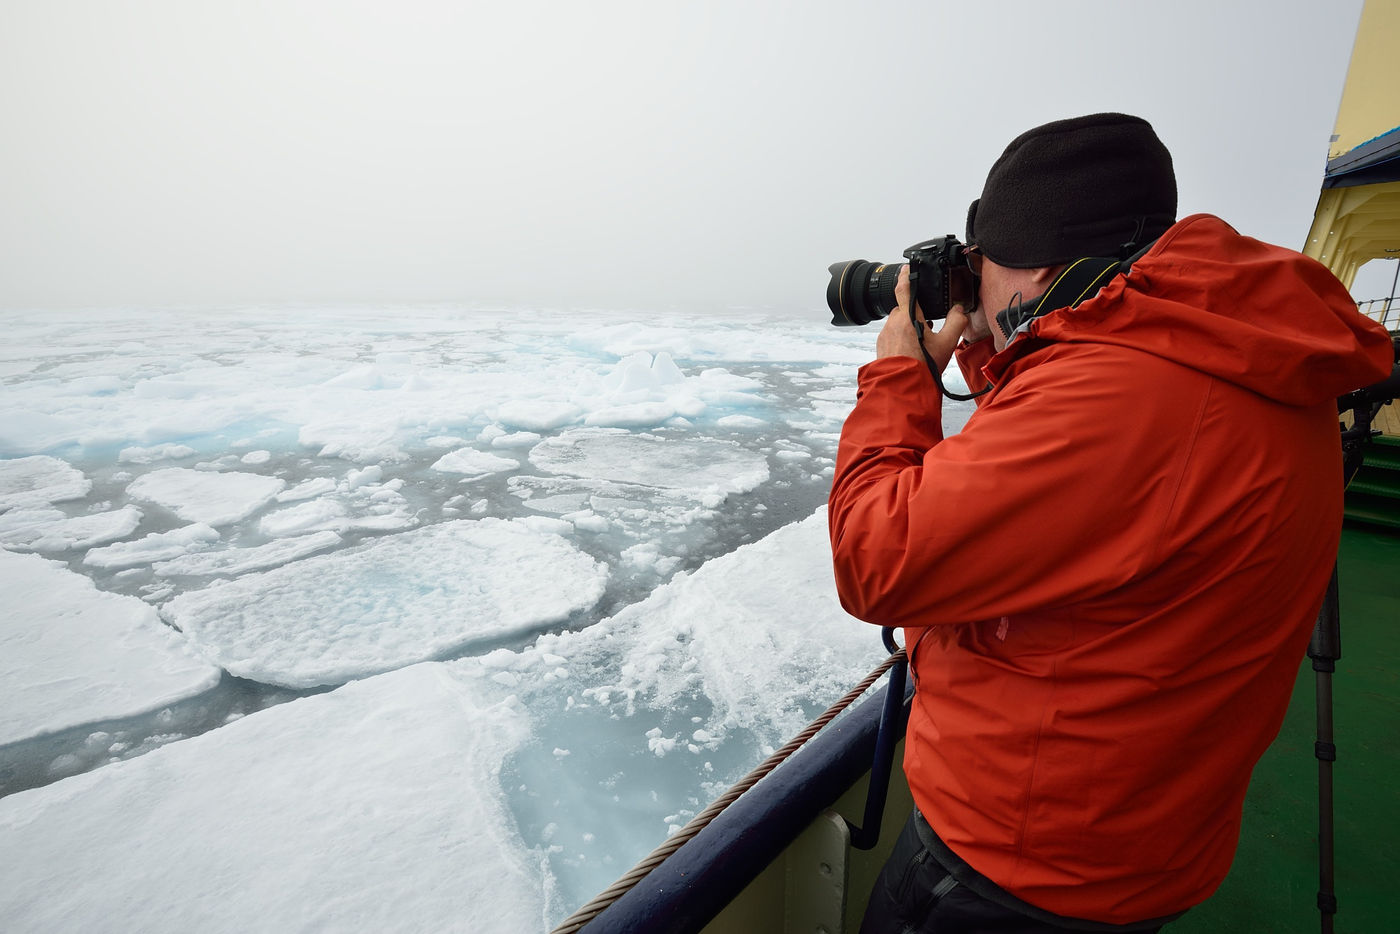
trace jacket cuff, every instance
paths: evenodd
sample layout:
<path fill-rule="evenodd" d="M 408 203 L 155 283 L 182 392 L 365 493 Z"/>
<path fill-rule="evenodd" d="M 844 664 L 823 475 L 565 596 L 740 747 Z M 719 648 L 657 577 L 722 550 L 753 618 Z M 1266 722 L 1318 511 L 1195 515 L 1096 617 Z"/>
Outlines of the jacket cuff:
<path fill-rule="evenodd" d="M 990 382 L 983 373 L 983 368 L 996 352 L 994 341 L 990 336 L 972 343 L 960 342 L 955 349 L 955 357 L 970 392 L 981 392 Z M 976 402 L 980 405 L 982 401 L 980 397 Z"/>

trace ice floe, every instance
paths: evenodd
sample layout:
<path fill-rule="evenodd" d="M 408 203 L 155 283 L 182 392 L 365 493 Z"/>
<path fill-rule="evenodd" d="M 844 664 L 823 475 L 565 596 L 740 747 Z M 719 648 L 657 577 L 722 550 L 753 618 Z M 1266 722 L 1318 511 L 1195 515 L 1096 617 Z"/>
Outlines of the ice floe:
<path fill-rule="evenodd" d="M 376 464 L 362 469 L 352 469 L 338 482 L 326 477 L 312 478 L 274 496 L 275 503 L 296 503 L 268 511 L 257 522 L 259 533 L 271 537 L 297 536 L 321 532 L 335 532 L 343 535 L 359 531 L 383 532 L 407 529 L 417 524 L 417 519 L 403 494 L 404 482 L 400 477 L 383 482 L 383 469 Z"/>
<path fill-rule="evenodd" d="M 275 501 L 297 503 L 269 511 L 258 520 L 258 529 L 264 535 L 272 537 L 295 536 L 328 531 L 344 534 L 359 531 L 383 532 L 407 529 L 417 524 L 417 519 L 401 491 L 405 481 L 397 478 L 381 483 L 383 472 L 377 465 L 349 472 L 339 483 L 324 477 L 305 482 L 276 496 Z"/>
<path fill-rule="evenodd" d="M 241 472 L 213 472 L 182 468 L 163 468 L 144 475 L 132 482 L 127 491 L 131 497 L 165 507 L 183 520 L 215 526 L 226 525 L 247 517 L 272 500 L 286 485 L 282 479 Z"/>
<path fill-rule="evenodd" d="M 118 453 L 118 463 L 141 464 L 150 464 L 161 460 L 176 459 L 195 456 L 198 452 L 193 448 L 187 445 L 166 443 L 149 447 L 132 446 L 123 449 Z"/>
<path fill-rule="evenodd" d="M 532 449 L 528 458 L 537 468 L 553 473 L 588 479 L 603 480 L 693 492 L 698 495 L 748 492 L 769 478 L 766 458 L 731 442 L 715 439 L 641 435 L 615 428 L 582 428 L 569 430 L 543 441 Z"/>
<path fill-rule="evenodd" d="M 583 410 L 573 403 L 539 399 L 511 399 L 496 406 L 496 417 L 502 425 L 522 430 L 538 432 L 550 431 L 573 423 L 583 415 Z"/>
<path fill-rule="evenodd" d="M 493 474 L 516 470 L 519 466 L 519 461 L 468 448 L 463 448 L 444 455 L 432 464 L 431 469 L 442 472 L 463 475 L 463 480 L 478 479 Z M 500 437 L 510 437 L 508 434 Z"/>
<path fill-rule="evenodd" d="M 538 856 L 521 844 L 499 791 L 501 765 L 528 733 L 524 712 L 512 701 L 486 699 L 439 664 L 426 663 L 247 716 L 225 727 L 50 786 L 0 798 L 0 914 L 10 932 L 125 930 L 146 932 L 343 931 L 445 931 L 522 932 L 543 929 L 548 906 Z"/>
<path fill-rule="evenodd" d="M 739 728 L 752 731 L 766 742 L 778 742 L 804 725 L 813 706 L 836 698 L 885 656 L 878 628 L 853 619 L 840 607 L 832 578 L 825 508 L 808 518 L 718 558 L 656 589 L 648 598 L 583 631 L 542 636 L 534 648 L 539 654 L 566 657 L 578 670 L 612 674 L 590 684 L 585 691 L 592 698 L 626 699 L 662 711 L 678 706 L 683 695 L 704 696 L 713 704 L 704 728 L 715 737 Z"/>
<path fill-rule="evenodd" d="M 269 542 L 259 546 L 229 549 L 217 552 L 189 553 L 154 564 L 153 571 L 158 576 L 233 576 L 278 566 L 303 557 L 335 547 L 342 542 L 341 536 L 334 531 L 319 531 L 311 534 Z"/>
<path fill-rule="evenodd" d="M 309 479 L 277 494 L 275 500 L 280 503 L 299 501 L 309 499 L 336 490 L 337 486 L 336 482 L 329 478 L 322 477 Z"/>
<path fill-rule="evenodd" d="M 196 523 L 168 531 L 149 534 L 140 539 L 129 542 L 120 542 L 90 550 L 83 556 L 83 564 L 97 568 L 112 569 L 136 566 L 174 559 L 209 547 L 220 539 L 219 531 L 206 524 Z"/>
<path fill-rule="evenodd" d="M 216 662 L 241 677 L 292 687 L 333 684 L 432 658 L 469 642 L 516 633 L 556 622 L 600 599 L 608 576 L 607 568 L 555 533 L 531 528 L 524 521 L 456 520 L 379 539 L 331 554 L 314 556 L 270 571 L 250 574 L 173 598 L 162 611 Z"/>
<path fill-rule="evenodd" d="M 61 511 L 50 507 L 13 509 L 0 515 L 0 543 L 18 549 L 54 553 L 88 548 L 125 538 L 134 532 L 142 519 L 142 511 L 129 505 L 119 509 L 70 517 Z"/>
<path fill-rule="evenodd" d="M 327 498 L 320 498 L 277 510 L 262 517 L 258 524 L 259 531 L 268 536 L 302 535 L 309 532 L 348 527 L 348 507 L 342 502 Z"/>
<path fill-rule="evenodd" d="M 151 711 L 210 689 L 220 678 L 219 670 L 191 653 L 180 635 L 161 622 L 154 610 L 135 598 L 98 591 L 88 579 L 42 557 L 0 551 L 0 590 L 5 596 L 5 622 L 0 627 L 0 746 L 98 720 L 121 718 Z M 16 852 L 7 844 L 3 851 Z"/>
<path fill-rule="evenodd" d="M 79 499 L 85 496 L 91 489 L 92 483 L 83 473 L 64 461 L 50 456 L 38 455 L 8 460 L 0 460 L 0 510 L 20 506 L 34 506 Z"/>

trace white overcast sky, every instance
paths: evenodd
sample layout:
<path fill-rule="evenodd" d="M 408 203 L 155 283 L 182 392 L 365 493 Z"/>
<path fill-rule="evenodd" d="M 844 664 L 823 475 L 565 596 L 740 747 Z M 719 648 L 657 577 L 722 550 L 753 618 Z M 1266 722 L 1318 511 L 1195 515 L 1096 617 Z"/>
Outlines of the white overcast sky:
<path fill-rule="evenodd" d="M 1177 162 L 1181 213 L 1216 212 L 1247 234 L 1298 248 L 1311 222 L 1361 0 L 1110 2 L 772 2 L 768 0 L 431 2 L 427 0 L 0 0 L 0 308 L 436 302 L 513 307 L 803 311 L 823 316 L 827 264 L 848 258 L 896 259 L 908 243 L 961 229 L 990 164 L 1015 134 L 1044 121 L 1108 109 L 1136 113 L 1152 121 Z"/>

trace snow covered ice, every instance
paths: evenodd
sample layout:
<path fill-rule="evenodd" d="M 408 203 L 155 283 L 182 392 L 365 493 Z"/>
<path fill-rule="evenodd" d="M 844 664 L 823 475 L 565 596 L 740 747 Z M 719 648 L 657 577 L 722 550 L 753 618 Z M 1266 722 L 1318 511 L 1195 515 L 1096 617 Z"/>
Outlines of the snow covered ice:
<path fill-rule="evenodd" d="M 143 756 L 40 789 L 0 799 L 2 911 L 10 931 L 456 930 L 529 931 L 545 923 L 538 857 L 517 843 L 504 800 L 479 791 L 498 783 L 502 761 L 528 734 L 528 716 L 516 702 L 481 698 L 480 686 L 432 665 L 412 667 L 279 707 Z"/>
<path fill-rule="evenodd" d="M 97 590 L 89 580 L 43 558 L 0 550 L 0 592 L 4 593 L 5 621 L 0 637 L 0 748 L 35 736 L 87 722 L 147 712 L 210 689 L 219 679 L 219 669 L 189 652 L 184 639 L 160 621 L 154 609 L 137 599 Z"/>
<path fill-rule="evenodd" d="M 589 609 L 603 596 L 607 569 L 553 531 L 537 531 L 525 520 L 488 519 L 451 521 L 369 541 L 356 547 L 309 558 L 262 573 L 252 573 L 175 597 L 166 604 L 166 614 L 210 659 L 241 677 L 294 688 L 332 684 L 429 659 L 471 641 L 514 634 L 565 619 L 577 611 Z"/>
<path fill-rule="evenodd" d="M 884 656 L 877 632 L 842 613 L 831 586 L 824 511 L 840 424 L 854 401 L 855 369 L 872 357 L 874 332 L 837 331 L 813 320 L 418 310 L 6 315 L 0 372 L 0 911 L 8 930 L 111 929 L 140 931 L 358 929 L 544 931 L 612 880 L 839 695 Z M 944 408 L 953 431 L 971 405 Z"/>
<path fill-rule="evenodd" d="M 220 472 L 201 471 L 178 467 L 159 469 L 140 477 L 127 486 L 127 494 L 135 499 L 152 502 L 165 507 L 182 520 L 215 526 L 226 525 L 247 517 L 271 500 L 286 484 L 281 479 L 234 471 Z"/>
<path fill-rule="evenodd" d="M 32 456 L 0 462 L 0 508 L 40 505 L 61 501 L 80 499 L 91 490 L 91 482 L 79 471 L 62 461 L 46 456 Z"/>

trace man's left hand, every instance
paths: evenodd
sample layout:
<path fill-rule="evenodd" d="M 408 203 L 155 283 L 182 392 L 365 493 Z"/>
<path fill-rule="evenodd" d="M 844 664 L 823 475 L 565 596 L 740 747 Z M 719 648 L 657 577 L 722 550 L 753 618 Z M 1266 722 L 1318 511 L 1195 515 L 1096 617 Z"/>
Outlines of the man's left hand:
<path fill-rule="evenodd" d="M 919 339 L 909 318 L 910 291 L 907 265 L 901 269 L 895 291 L 897 306 L 888 316 L 878 337 L 876 347 L 876 359 L 892 356 L 908 356 L 922 361 L 923 357 L 919 344 Z M 931 332 L 925 322 L 923 342 L 940 373 L 947 366 L 959 339 L 968 324 L 968 318 L 961 305 L 954 305 L 939 331 Z M 915 315 L 920 322 L 924 321 L 922 311 L 915 305 Z"/>

